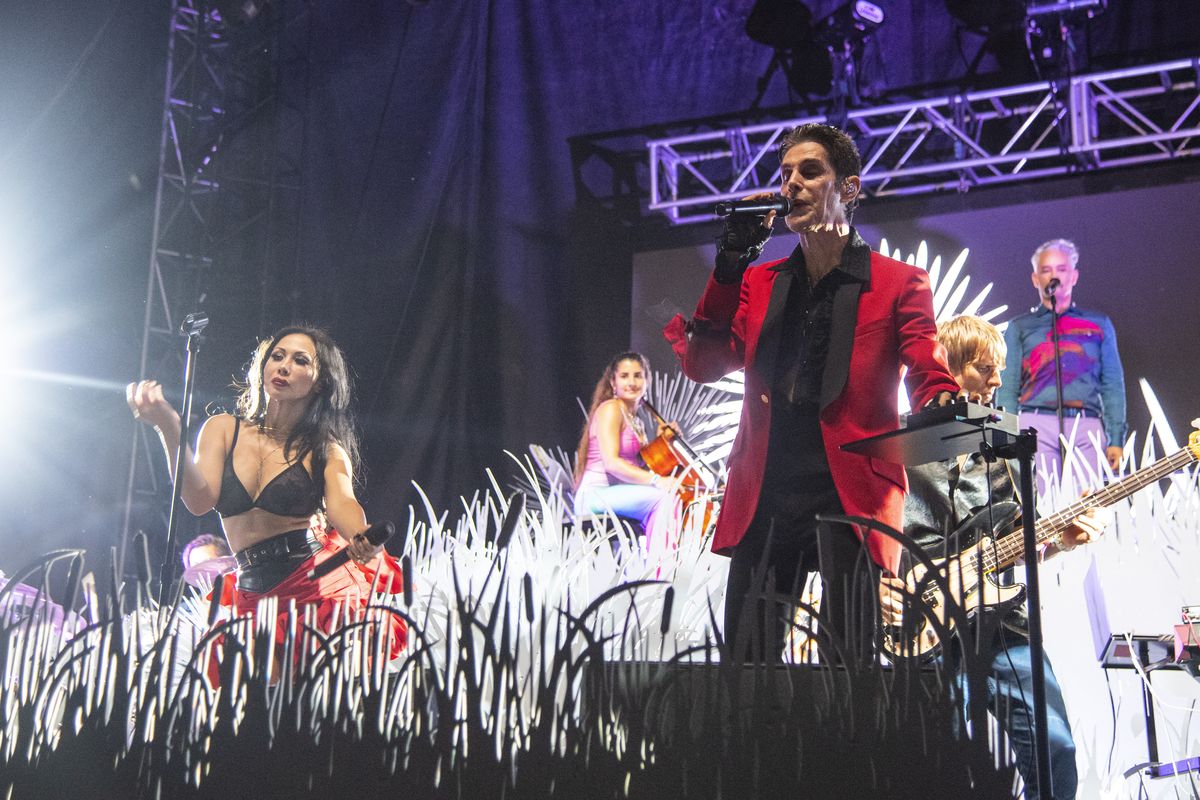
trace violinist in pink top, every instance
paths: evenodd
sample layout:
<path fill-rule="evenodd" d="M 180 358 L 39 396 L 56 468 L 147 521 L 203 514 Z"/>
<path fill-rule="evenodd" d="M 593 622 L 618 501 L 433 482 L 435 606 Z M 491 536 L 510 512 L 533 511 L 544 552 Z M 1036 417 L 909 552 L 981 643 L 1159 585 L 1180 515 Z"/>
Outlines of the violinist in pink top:
<path fill-rule="evenodd" d="M 612 359 L 594 389 L 587 419 L 578 445 L 575 473 L 575 512 L 577 517 L 611 512 L 641 522 L 649 543 L 664 543 L 677 508 L 674 496 L 665 485 L 666 480 L 646 467 L 640 456 L 641 449 L 648 441 L 645 422 L 639 414 L 649 375 L 649 365 L 645 357 L 635 352 L 623 352 Z"/>

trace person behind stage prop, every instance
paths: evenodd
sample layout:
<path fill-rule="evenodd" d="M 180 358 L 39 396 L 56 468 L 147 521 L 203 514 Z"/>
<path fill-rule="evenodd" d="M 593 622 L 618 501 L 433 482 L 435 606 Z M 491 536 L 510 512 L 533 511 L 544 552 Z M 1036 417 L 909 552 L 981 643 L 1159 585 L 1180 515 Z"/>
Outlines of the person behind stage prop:
<path fill-rule="evenodd" d="M 270 595 L 280 599 L 280 623 L 276 637 L 283 640 L 287 601 L 317 605 L 317 621 L 323 630 L 330 630 L 338 604 L 366 607 L 376 571 L 380 573 L 379 591 L 401 592 L 403 582 L 397 562 L 366 539 L 367 519 L 354 493 L 353 476 L 358 454 L 358 441 L 350 412 L 351 394 L 349 374 L 339 348 L 323 329 L 294 325 L 283 329 L 257 347 L 237 404 L 237 415 L 217 414 L 204 421 L 194 453 L 189 445 L 185 459 L 181 498 L 189 511 L 197 516 L 216 509 L 237 564 L 235 589 L 227 578 L 224 595 L 241 611 L 254 610 L 259 600 Z M 147 380 L 127 386 L 127 400 L 135 418 L 156 428 L 172 469 L 180 435 L 180 416 L 165 399 L 159 382 Z M 310 568 L 346 548 L 352 560 L 316 581 L 306 578 Z M 406 631 L 403 622 L 389 614 L 391 657 L 403 650 Z"/>
<path fill-rule="evenodd" d="M 205 533 L 197 536 L 187 543 L 181 553 L 181 561 L 184 569 L 183 576 L 184 582 L 197 588 L 206 589 L 211 586 L 217 576 L 229 572 L 236 564 L 227 541 L 223 536 Z"/>
<path fill-rule="evenodd" d="M 689 378 L 706 384 L 740 368 L 745 371 L 745 395 L 738 432 L 729 460 L 729 477 L 714 536 L 713 551 L 731 556 L 725 602 L 724 639 L 732 644 L 734 659 L 779 660 L 793 615 L 791 609 L 812 571 L 823 577 L 822 628 L 846 642 L 856 657 L 870 654 L 876 584 L 866 575 L 859 531 L 833 525 L 826 552 L 818 547 L 817 514 L 849 514 L 900 526 L 905 485 L 903 467 L 841 450 L 851 441 L 895 430 L 899 425 L 897 399 L 902 365 L 913 407 L 949 402 L 959 388 L 948 371 L 936 334 L 928 275 L 924 271 L 873 252 L 849 222 L 861 189 L 861 158 L 852 139 L 839 128 L 808 123 L 785 133 L 779 146 L 781 191 L 792 203 L 784 222 L 798 240 L 790 258 L 752 266 L 770 235 L 775 211 L 762 218 L 728 217 L 718 245 L 715 267 L 690 322 L 677 315 L 663 330 Z M 891 568 L 900 551 L 885 537 L 871 531 L 866 542 L 871 557 L 882 567 Z M 771 579 L 777 591 L 765 590 Z"/>
<path fill-rule="evenodd" d="M 906 469 L 910 488 L 904 505 L 904 530 L 934 559 L 948 556 L 946 530 L 952 531 L 988 503 L 1015 500 L 1019 464 L 1014 460 L 989 464 L 975 454 Z M 984 637 L 977 658 L 988 670 L 986 706 L 996 715 L 1016 754 L 1018 770 L 1025 781 L 1026 800 L 1038 800 L 1034 755 L 1032 669 L 1024 609 L 1018 609 L 1002 620 L 990 638 Z M 997 328 L 976 316 L 961 316 L 942 324 L 937 338 L 946 348 L 950 370 L 970 400 L 989 404 L 1000 383 L 1006 355 L 1005 341 Z M 1077 780 L 1074 743 L 1059 683 L 1048 658 L 1044 662 L 1052 780 L 1055 800 L 1075 798 Z M 1046 557 L 1096 539 L 1107 524 L 1108 514 L 1095 507 L 1079 516 L 1063 533 L 1059 545 L 1048 545 Z M 903 578 L 884 578 L 879 591 L 883 625 L 901 626 L 903 603 L 898 590 L 904 586 Z M 952 647 L 950 657 L 958 671 L 960 685 L 966 685 L 957 649 Z M 972 643 L 978 638 L 965 633 Z"/>
<path fill-rule="evenodd" d="M 675 496 L 669 491 L 668 481 L 646 467 L 640 456 L 641 449 L 648 441 L 645 423 L 639 413 L 650 373 L 647 359 L 637 352 L 624 352 L 613 358 L 596 384 L 576 454 L 574 506 L 576 518 L 611 513 L 635 520 L 642 525 L 648 546 L 664 546 L 678 512 Z M 659 425 L 659 436 L 666 426 Z"/>
<path fill-rule="evenodd" d="M 1041 465 L 1056 473 L 1061 473 L 1054 346 L 1051 331 L 1052 309 L 1057 308 L 1063 394 L 1064 433 L 1068 438 L 1075 427 L 1074 447 L 1081 460 L 1094 469 L 1099 459 L 1092 438 L 1099 440 L 1106 460 L 1114 471 L 1119 469 L 1127 431 L 1124 375 L 1113 324 L 1104 313 L 1079 308 L 1071 298 L 1079 276 L 1078 266 L 1079 254 L 1075 244 L 1065 239 L 1053 239 L 1039 246 L 1032 256 L 1032 283 L 1042 302 L 1030 311 L 1011 320 L 1004 335 L 1010 357 L 997 398 L 998 405 L 1011 412 L 1019 412 L 1021 428 L 1033 427 L 1038 433 L 1039 491 L 1046 486 Z M 1052 298 L 1046 293 L 1052 279 L 1059 281 Z"/>

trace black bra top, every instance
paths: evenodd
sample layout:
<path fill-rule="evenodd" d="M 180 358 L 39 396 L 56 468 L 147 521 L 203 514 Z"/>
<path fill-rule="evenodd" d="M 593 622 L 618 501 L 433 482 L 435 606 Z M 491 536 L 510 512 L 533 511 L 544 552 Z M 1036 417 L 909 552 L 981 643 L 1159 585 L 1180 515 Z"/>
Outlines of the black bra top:
<path fill-rule="evenodd" d="M 233 453 L 236 446 L 241 420 L 236 418 L 233 440 L 224 464 L 218 501 L 215 506 L 216 511 L 223 517 L 235 516 L 257 508 L 279 516 L 298 517 L 311 515 L 320 508 L 323 493 L 300 461 L 290 465 L 260 489 L 258 497 L 252 499 L 235 472 L 233 465 Z"/>

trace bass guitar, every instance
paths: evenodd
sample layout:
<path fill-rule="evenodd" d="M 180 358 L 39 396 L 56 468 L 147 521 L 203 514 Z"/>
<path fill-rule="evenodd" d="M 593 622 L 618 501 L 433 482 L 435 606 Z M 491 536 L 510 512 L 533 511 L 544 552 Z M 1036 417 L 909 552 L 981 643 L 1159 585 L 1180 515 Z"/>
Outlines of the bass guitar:
<path fill-rule="evenodd" d="M 966 610 L 968 620 L 983 614 L 1006 614 L 1025 601 L 1025 586 L 1021 584 L 1000 585 L 996 579 L 999 574 L 1019 561 L 1025 551 L 1017 503 L 1006 501 L 975 513 L 950 535 L 948 541 L 959 550 L 951 557 L 932 560 L 945 585 L 939 583 L 923 564 L 917 564 L 903 576 L 908 593 L 906 609 L 912 610 L 899 625 L 884 626 L 880 642 L 884 651 L 892 660 L 914 659 L 929 660 L 940 652 L 944 635 L 953 632 L 956 622 L 947 609 L 957 606 Z M 1052 541 L 1070 526 L 1077 517 L 1090 509 L 1111 505 L 1200 459 L 1200 431 L 1191 433 L 1187 446 L 1039 520 L 1035 526 L 1038 545 Z"/>

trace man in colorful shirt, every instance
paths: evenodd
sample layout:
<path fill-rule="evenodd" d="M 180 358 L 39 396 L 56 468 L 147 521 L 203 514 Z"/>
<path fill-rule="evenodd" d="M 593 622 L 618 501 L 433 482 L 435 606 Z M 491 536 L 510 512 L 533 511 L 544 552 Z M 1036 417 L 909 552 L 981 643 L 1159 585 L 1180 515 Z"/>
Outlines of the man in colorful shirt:
<path fill-rule="evenodd" d="M 1032 427 L 1038 432 L 1039 488 L 1045 488 L 1044 473 L 1061 471 L 1058 428 L 1054 346 L 1051 331 L 1053 309 L 1057 310 L 1062 379 L 1063 431 L 1069 441 L 1074 430 L 1074 449 L 1082 461 L 1094 469 L 1098 464 L 1097 443 L 1114 471 L 1119 467 L 1126 434 L 1126 413 L 1124 376 L 1112 322 L 1104 313 L 1078 308 L 1071 299 L 1078 277 L 1078 248 L 1066 239 L 1053 239 L 1039 246 L 1032 256 L 1032 283 L 1042 301 L 1040 305 L 1011 321 L 1004 336 L 1009 355 L 996 402 L 1006 410 L 1019 412 L 1021 428 Z"/>

